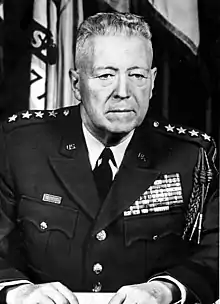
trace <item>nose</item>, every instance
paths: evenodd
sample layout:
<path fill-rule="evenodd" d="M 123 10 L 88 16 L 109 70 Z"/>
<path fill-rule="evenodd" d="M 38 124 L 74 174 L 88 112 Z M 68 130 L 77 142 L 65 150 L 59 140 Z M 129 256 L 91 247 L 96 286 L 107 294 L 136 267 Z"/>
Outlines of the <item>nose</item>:
<path fill-rule="evenodd" d="M 115 91 L 114 97 L 117 98 L 119 98 L 124 99 L 129 97 L 130 96 L 129 92 L 128 81 L 126 78 L 126 75 L 120 75 L 118 78 L 117 85 Z"/>

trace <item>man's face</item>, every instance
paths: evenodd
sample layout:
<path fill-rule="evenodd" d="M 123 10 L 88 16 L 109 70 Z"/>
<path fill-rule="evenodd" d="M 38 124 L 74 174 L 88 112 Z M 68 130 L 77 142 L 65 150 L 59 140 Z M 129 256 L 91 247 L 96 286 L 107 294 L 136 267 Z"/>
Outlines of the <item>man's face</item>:
<path fill-rule="evenodd" d="M 156 69 L 151 70 L 152 55 L 149 49 L 148 42 L 143 38 L 135 36 L 129 37 L 120 35 L 118 36 L 98 36 L 92 39 L 93 47 L 93 51 L 85 59 L 87 61 L 84 68 L 75 73 L 77 94 L 75 94 L 76 98 L 81 102 L 81 113 L 82 119 L 86 127 L 93 135 L 106 136 L 116 133 L 120 133 L 125 135 L 141 124 L 147 112 L 155 78 Z"/>

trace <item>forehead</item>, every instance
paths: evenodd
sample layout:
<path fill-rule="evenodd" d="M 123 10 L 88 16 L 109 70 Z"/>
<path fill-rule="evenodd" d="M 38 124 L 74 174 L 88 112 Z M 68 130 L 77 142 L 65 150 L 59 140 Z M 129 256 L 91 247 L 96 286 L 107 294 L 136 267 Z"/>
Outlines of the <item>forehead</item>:
<path fill-rule="evenodd" d="M 149 42 L 145 38 L 138 36 L 129 36 L 118 35 L 114 36 L 96 36 L 92 38 L 91 43 L 92 48 L 91 57 L 90 57 L 93 68 L 105 66 L 112 66 L 116 68 L 129 68 L 133 66 L 139 66 L 143 68 L 150 68 L 152 61 L 152 51 Z"/>

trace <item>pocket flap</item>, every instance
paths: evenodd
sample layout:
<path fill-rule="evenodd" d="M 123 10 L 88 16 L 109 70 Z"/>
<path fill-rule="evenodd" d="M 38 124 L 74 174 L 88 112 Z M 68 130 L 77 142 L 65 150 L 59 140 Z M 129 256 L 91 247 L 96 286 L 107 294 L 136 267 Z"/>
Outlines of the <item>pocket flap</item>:
<path fill-rule="evenodd" d="M 64 232 L 69 238 L 73 237 L 78 216 L 78 210 L 67 207 L 45 202 L 41 202 L 40 200 L 26 196 L 22 196 L 19 204 L 18 217 L 18 222 L 24 221 L 28 221 L 35 225 L 38 230 L 43 233 L 53 230 L 58 230 Z"/>
<path fill-rule="evenodd" d="M 141 239 L 146 240 L 150 240 L 152 241 L 170 234 L 174 234 L 181 235 L 184 223 L 184 219 L 183 210 L 179 208 L 168 212 L 161 212 L 149 213 L 145 215 L 137 215 L 125 217 L 124 220 L 125 242 L 127 246 L 131 245 L 133 242 Z"/>

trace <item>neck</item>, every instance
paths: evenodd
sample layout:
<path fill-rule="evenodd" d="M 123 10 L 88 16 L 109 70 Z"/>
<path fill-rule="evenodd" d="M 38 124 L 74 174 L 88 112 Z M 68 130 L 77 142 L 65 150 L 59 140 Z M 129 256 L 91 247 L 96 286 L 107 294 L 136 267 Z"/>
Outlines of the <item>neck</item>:
<path fill-rule="evenodd" d="M 103 130 L 103 133 L 101 130 L 98 132 L 93 132 L 87 128 L 88 131 L 98 140 L 105 146 L 116 146 L 124 141 L 130 134 L 130 132 L 128 133 L 113 133 Z"/>
<path fill-rule="evenodd" d="M 85 128 L 86 128 L 89 133 L 105 146 L 116 146 L 126 140 L 133 131 L 132 131 L 128 133 L 114 133 L 98 130 L 98 132 L 96 131 L 91 130 L 87 125 L 83 123 Z"/>

